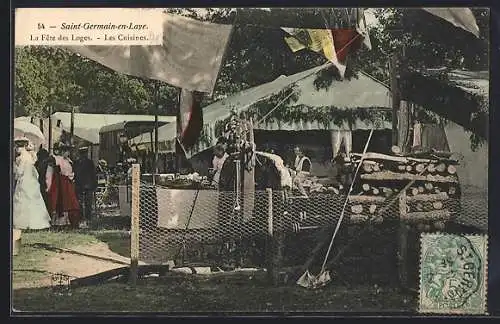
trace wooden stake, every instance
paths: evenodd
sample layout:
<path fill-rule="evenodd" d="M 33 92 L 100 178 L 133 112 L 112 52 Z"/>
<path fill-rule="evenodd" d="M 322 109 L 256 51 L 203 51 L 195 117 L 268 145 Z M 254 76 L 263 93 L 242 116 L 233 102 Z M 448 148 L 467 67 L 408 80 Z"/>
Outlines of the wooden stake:
<path fill-rule="evenodd" d="M 409 230 L 406 221 L 407 217 L 408 219 L 407 212 L 408 208 L 406 200 L 406 196 L 404 192 L 399 196 L 399 211 L 401 220 L 399 226 L 398 232 L 399 240 L 397 257 L 398 261 L 398 269 L 399 279 L 402 286 L 406 288 L 408 279 L 407 276 L 408 271 L 407 266 L 408 244 L 408 238 Z"/>
<path fill-rule="evenodd" d="M 139 248 L 140 214 L 140 164 L 132 164 L 132 195 L 131 218 L 131 248 L 130 281 L 131 285 L 135 287 L 137 283 L 138 271 Z"/>
<path fill-rule="evenodd" d="M 272 190 L 271 188 L 267 188 L 266 190 L 268 199 L 268 216 L 267 220 L 268 228 L 268 233 L 269 237 L 272 237 L 273 235 L 273 214 L 272 195 Z"/>
<path fill-rule="evenodd" d="M 267 262 L 268 266 L 268 275 L 270 280 L 273 285 L 278 285 L 279 279 L 279 272 L 277 262 L 276 240 L 274 236 L 273 211 L 273 193 L 271 187 L 266 189 L 268 201 L 268 212 L 267 223 L 268 227 L 267 232 L 267 242 L 268 240 L 267 249 L 267 254 L 268 258 L 269 258 Z"/>

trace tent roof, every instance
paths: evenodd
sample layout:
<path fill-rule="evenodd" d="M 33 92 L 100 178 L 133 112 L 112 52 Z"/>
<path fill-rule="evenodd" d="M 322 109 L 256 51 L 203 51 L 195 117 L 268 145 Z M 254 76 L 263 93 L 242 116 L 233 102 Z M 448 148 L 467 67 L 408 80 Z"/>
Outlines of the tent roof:
<path fill-rule="evenodd" d="M 452 70 L 448 75 L 449 83 L 457 87 L 468 93 L 475 94 L 488 98 L 489 96 L 489 71 L 474 71 Z M 490 110 L 488 106 L 485 106 L 486 110 Z"/>
<path fill-rule="evenodd" d="M 225 99 L 220 100 L 203 108 L 204 124 L 214 124 L 229 117 L 232 109 L 239 113 L 246 110 L 256 103 L 269 98 L 291 85 L 296 83 L 299 94 L 298 100 L 292 104 L 293 106 L 324 107 L 334 107 L 342 109 L 375 108 L 390 108 L 390 91 L 386 86 L 363 73 L 357 78 L 341 81 L 334 81 L 328 89 L 316 90 L 314 83 L 317 73 L 332 65 L 328 63 L 290 76 L 281 76 L 271 82 L 260 85 L 240 92 Z M 168 141 L 176 138 L 176 125 L 168 124 L 158 128 L 158 135 L 159 141 Z M 281 126 L 290 130 L 304 130 L 299 125 L 285 125 Z M 141 135 L 131 140 L 131 143 L 140 144 L 146 137 Z M 324 129 L 324 125 L 316 125 L 311 129 Z M 274 126 L 261 124 L 262 129 L 268 129 Z M 280 107 L 279 109 L 286 109 L 286 107 Z M 259 130 L 259 125 L 254 127 Z"/>
<path fill-rule="evenodd" d="M 414 103 L 460 125 L 485 139 L 488 139 L 489 99 L 489 71 L 481 71 L 449 70 L 445 68 L 440 69 L 431 69 L 412 71 L 408 71 L 402 75 L 401 84 L 400 88 L 404 99 Z"/>
<path fill-rule="evenodd" d="M 113 114 L 100 114 L 74 113 L 74 134 L 83 139 L 95 144 L 99 143 L 99 130 L 103 127 L 109 125 L 127 121 L 154 121 L 154 115 L 135 115 Z M 54 125 L 57 125 L 57 121 L 60 121 L 60 127 L 66 131 L 70 131 L 71 121 L 71 112 L 57 112 L 52 115 L 52 121 Z M 171 122 L 175 123 L 175 116 L 159 116 L 159 121 L 171 123 Z"/>

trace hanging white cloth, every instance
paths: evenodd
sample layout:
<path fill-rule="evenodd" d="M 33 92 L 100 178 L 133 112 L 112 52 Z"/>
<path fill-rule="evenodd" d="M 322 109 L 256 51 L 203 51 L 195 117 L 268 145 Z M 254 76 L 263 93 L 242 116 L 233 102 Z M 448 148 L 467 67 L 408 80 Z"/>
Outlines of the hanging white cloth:
<path fill-rule="evenodd" d="M 346 155 L 349 156 L 352 150 L 352 131 L 348 130 L 332 130 L 331 133 L 332 152 L 334 158 L 339 153 L 342 143 L 344 144 L 345 150 Z"/>
<path fill-rule="evenodd" d="M 227 153 L 223 153 L 225 154 L 221 157 L 214 156 L 212 163 L 213 164 L 213 168 L 215 171 L 215 173 L 213 179 L 213 183 L 216 185 L 218 185 L 220 178 L 222 169 L 224 164 L 226 160 L 229 156 Z"/>
<path fill-rule="evenodd" d="M 422 125 L 418 122 L 417 121 L 414 125 L 413 130 L 413 147 L 421 146 L 422 144 L 421 137 L 422 139 Z"/>

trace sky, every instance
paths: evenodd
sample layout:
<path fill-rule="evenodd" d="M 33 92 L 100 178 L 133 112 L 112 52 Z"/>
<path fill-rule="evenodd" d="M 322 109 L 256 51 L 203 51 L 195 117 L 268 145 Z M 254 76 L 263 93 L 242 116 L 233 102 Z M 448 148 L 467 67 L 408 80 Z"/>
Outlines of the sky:
<path fill-rule="evenodd" d="M 373 8 L 369 8 L 365 10 L 365 18 L 367 27 L 372 27 L 377 26 L 379 22 L 377 18 L 375 17 Z"/>

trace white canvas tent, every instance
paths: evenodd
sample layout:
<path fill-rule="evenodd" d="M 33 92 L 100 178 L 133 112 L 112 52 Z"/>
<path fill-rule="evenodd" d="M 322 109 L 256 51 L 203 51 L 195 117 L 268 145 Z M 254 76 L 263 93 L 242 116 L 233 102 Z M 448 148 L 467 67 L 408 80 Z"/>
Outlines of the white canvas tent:
<path fill-rule="evenodd" d="M 79 113 L 74 113 L 74 135 L 83 140 L 90 143 L 92 148 L 91 155 L 95 161 L 98 156 L 99 134 L 99 130 L 104 126 L 110 125 L 126 121 L 154 121 L 154 115 L 134 115 L 112 114 L 101 114 Z M 56 112 L 52 114 L 52 139 L 53 143 L 59 139 L 63 131 L 70 133 L 71 123 L 71 112 Z M 41 128 L 46 140 L 44 147 L 48 148 L 49 119 L 47 118 L 40 122 L 40 119 L 27 117 L 34 124 Z M 159 122 L 175 123 L 175 116 L 159 116 Z"/>
<path fill-rule="evenodd" d="M 256 103 L 264 100 L 294 84 L 299 92 L 299 99 L 291 105 L 301 105 L 311 107 L 336 107 L 342 109 L 351 109 L 375 107 L 390 109 L 390 92 L 387 87 L 364 74 L 360 74 L 358 78 L 335 82 L 326 90 L 316 90 L 314 83 L 317 73 L 332 65 L 329 63 L 300 73 L 289 76 L 281 76 L 271 82 L 245 90 L 239 93 L 214 103 L 203 108 L 204 132 L 212 141 L 211 145 L 201 143 L 187 154 L 193 155 L 208 148 L 215 143 L 218 134 L 215 134 L 215 125 L 217 121 L 224 120 L 230 116 L 232 108 L 239 113 L 247 110 Z M 307 122 L 287 123 L 267 120 L 269 121 L 255 125 L 255 129 L 268 130 L 289 130 L 293 131 L 312 130 L 330 130 L 349 129 L 348 125 L 339 126 L 332 123 L 327 127 L 321 122 Z M 176 124 L 168 124 L 159 128 L 158 132 L 160 151 L 170 151 L 175 147 L 176 129 Z M 389 129 L 393 126 L 388 122 L 378 125 L 374 125 L 359 120 L 352 126 L 356 129 L 369 129 L 374 128 Z M 137 146 L 148 141 L 149 137 L 143 134 L 129 141 L 132 146 Z M 285 105 L 276 109 L 288 109 Z"/>

